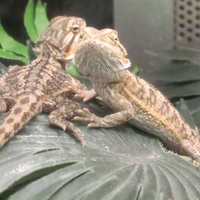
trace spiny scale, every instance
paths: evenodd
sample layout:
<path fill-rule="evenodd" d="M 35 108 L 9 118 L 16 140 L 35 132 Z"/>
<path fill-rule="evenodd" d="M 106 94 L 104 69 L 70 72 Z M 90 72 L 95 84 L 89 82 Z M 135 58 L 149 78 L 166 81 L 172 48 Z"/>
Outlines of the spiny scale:
<path fill-rule="evenodd" d="M 108 106 L 109 106 L 117 113 L 100 118 L 96 116 L 85 109 L 81 111 L 79 111 L 80 117 L 75 117 L 75 120 L 86 122 L 89 122 L 89 127 L 112 127 L 123 123 L 128 122 L 148 132 L 157 136 L 162 139 L 162 141 L 172 149 L 180 154 L 192 157 L 195 165 L 200 166 L 200 144 L 198 131 L 191 129 L 182 117 L 169 101 L 154 87 L 142 79 L 130 73 L 126 68 L 127 59 L 125 58 L 126 54 L 117 38 L 111 35 L 112 31 L 94 31 L 85 29 L 87 37 L 80 42 L 75 51 L 74 62 L 77 67 L 82 74 L 87 76 L 92 80 L 93 87 L 96 92 Z M 93 33 L 90 38 L 91 31 Z M 108 35 L 104 36 L 106 32 Z"/>
<path fill-rule="evenodd" d="M 72 47 L 77 43 L 80 38 L 82 31 L 85 27 L 85 22 L 82 18 L 68 17 L 56 17 L 51 21 L 49 26 L 44 33 L 38 40 L 37 47 L 37 51 L 39 54 L 38 58 L 26 66 L 11 66 L 7 74 L 0 78 L 0 112 L 5 112 L 6 110 L 12 108 L 0 126 L 0 148 L 21 129 L 25 124 L 29 122 L 31 118 L 42 111 L 50 113 L 49 117 L 49 121 L 53 124 L 65 130 L 67 129 L 71 130 L 78 140 L 80 140 L 83 146 L 86 144 L 81 134 L 79 129 L 75 127 L 72 123 L 65 120 L 73 116 L 75 111 L 81 108 L 79 104 L 66 98 L 71 94 L 71 88 L 75 88 L 75 90 L 87 90 L 86 87 L 77 80 L 65 73 L 60 63 L 55 58 L 56 56 L 60 57 L 67 53 L 68 47 Z M 68 42 L 63 46 L 59 46 L 63 40 Z"/>

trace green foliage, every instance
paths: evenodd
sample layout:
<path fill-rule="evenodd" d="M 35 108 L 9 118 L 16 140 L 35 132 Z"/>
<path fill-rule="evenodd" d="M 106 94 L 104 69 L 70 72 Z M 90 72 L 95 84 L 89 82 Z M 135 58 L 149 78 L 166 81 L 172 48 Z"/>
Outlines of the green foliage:
<path fill-rule="evenodd" d="M 66 71 L 70 74 L 76 77 L 82 76 L 81 75 L 81 74 L 78 70 L 75 65 L 70 65 L 70 66 L 66 68 Z"/>
<path fill-rule="evenodd" d="M 110 129 L 89 129 L 85 126 L 77 123 L 76 125 L 80 128 L 87 142 L 86 146 L 82 148 L 79 142 L 68 132 L 66 133 L 52 126 L 50 126 L 46 115 L 43 114 L 36 117 L 15 137 L 1 150 L 0 159 L 0 170 L 1 174 L 0 189 L 0 193 L 3 199 L 13 200 L 16 199 L 49 199 L 53 200 L 70 199 L 96 199 L 115 200 L 146 199 L 150 200 L 161 199 L 180 199 L 184 200 L 193 199 L 198 199 L 200 196 L 199 184 L 200 186 L 200 170 L 196 168 L 189 162 L 190 158 L 184 158 L 172 152 L 167 151 L 161 144 L 158 139 L 127 124 Z M 200 116 L 200 111 L 193 107 L 199 103 L 181 101 L 179 104 L 180 111 L 185 113 L 189 117 L 194 117 L 189 114 L 188 106 L 193 105 L 191 112 L 197 111 L 196 116 Z M 98 111 L 99 114 L 104 112 Z M 99 110 L 102 110 L 100 106 Z"/>
<path fill-rule="evenodd" d="M 140 70 L 139 66 L 137 65 L 135 65 L 132 71 L 132 73 L 137 74 L 139 74 Z"/>
<path fill-rule="evenodd" d="M 42 5 L 41 0 L 38 0 L 37 5 L 36 3 L 36 7 L 34 10 L 34 2 L 33 0 L 29 0 L 28 5 L 27 5 L 24 17 L 24 24 L 26 28 L 28 34 L 30 38 L 33 42 L 37 42 L 36 41 L 39 35 L 43 33 L 43 32 L 47 27 L 49 23 L 49 22 L 46 15 L 46 4 Z"/>
<path fill-rule="evenodd" d="M 45 30 L 49 23 L 49 22 L 46 15 L 46 4 L 42 4 L 40 0 L 38 0 L 38 1 L 35 8 L 34 7 L 34 2 L 33 0 L 29 0 L 28 4 L 27 5 L 24 17 L 24 24 L 26 28 L 28 35 L 33 42 L 36 42 L 36 40 L 41 33 Z M 28 63 L 28 51 L 27 46 L 24 45 L 20 43 L 8 35 L 2 26 L 1 22 L 0 24 L 0 42 L 1 46 L 0 53 L 0 57 L 3 58 L 11 60 L 17 60 L 21 61 L 25 63 Z"/>
<path fill-rule="evenodd" d="M 24 45 L 16 41 L 6 33 L 1 24 L 0 22 L 0 42 L 1 46 L 0 53 L 0 57 L 7 59 L 14 60 L 19 60 L 26 63 L 28 61 L 27 56 L 27 47 Z"/>

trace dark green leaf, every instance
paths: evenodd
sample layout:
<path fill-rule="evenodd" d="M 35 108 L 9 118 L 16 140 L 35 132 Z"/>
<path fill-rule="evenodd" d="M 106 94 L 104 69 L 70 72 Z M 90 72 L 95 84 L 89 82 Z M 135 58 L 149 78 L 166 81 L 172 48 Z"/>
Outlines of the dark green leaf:
<path fill-rule="evenodd" d="M 21 157 L 22 155 L 17 156 L 13 159 L 4 163 L 0 162 L 1 171 L 1 175 L 3 182 L 0 182 L 0 193 L 13 186 L 21 184 L 32 179 L 34 179 L 47 174 L 63 166 L 69 165 L 72 163 L 78 162 L 74 159 L 70 159 L 66 158 L 62 151 L 53 151 L 47 152 L 49 151 L 38 154 L 32 155 L 28 155 Z M 15 168 L 12 167 L 15 166 Z"/>
<path fill-rule="evenodd" d="M 21 190 L 20 190 L 13 195 L 9 200 L 24 199 L 41 199 L 43 200 L 48 199 L 54 194 L 61 188 L 65 185 L 69 183 L 71 181 L 81 176 L 89 171 L 89 168 L 85 168 L 84 164 L 80 163 L 79 163 L 68 166 L 57 170 L 48 175 L 45 176 L 31 183 Z"/>
<path fill-rule="evenodd" d="M 119 127 L 108 129 L 90 129 L 82 125 L 77 125 L 81 130 L 87 142 L 86 146 L 82 148 L 79 142 L 71 135 L 49 125 L 46 115 L 39 115 L 28 123 L 25 128 L 6 145 L 1 151 L 0 157 L 1 191 L 4 191 L 3 195 L 9 198 L 9 191 L 13 189 L 14 193 L 12 198 L 17 197 L 22 197 L 28 195 L 34 199 L 37 197 L 43 197 L 57 200 L 62 199 L 119 199 L 127 200 L 136 198 L 141 199 L 155 200 L 159 197 L 166 199 L 180 199 L 185 200 L 198 198 L 200 194 L 199 186 L 200 182 L 200 171 L 189 162 L 181 157 L 171 152 L 166 152 L 157 139 L 127 124 Z M 23 183 L 23 187 L 18 189 L 18 185 Z M 65 165 L 71 165 L 69 168 Z"/>
<path fill-rule="evenodd" d="M 35 16 L 35 24 L 38 35 L 41 35 L 45 30 L 49 24 L 49 20 L 47 19 L 46 10 L 46 3 L 42 4 L 41 1 L 42 0 L 38 0 L 37 5 L 36 3 Z"/>
<path fill-rule="evenodd" d="M 194 81 L 196 82 L 185 83 L 177 84 L 173 84 L 157 87 L 163 94 L 169 98 L 185 97 L 196 96 L 200 95 L 200 89 L 199 91 L 200 85 L 200 81 Z"/>
<path fill-rule="evenodd" d="M 24 24 L 26 28 L 28 35 L 33 42 L 37 42 L 36 41 L 38 37 L 38 33 L 36 29 L 35 22 L 34 24 L 35 20 L 34 6 L 34 2 L 33 0 L 29 0 L 27 5 L 26 8 L 24 18 Z"/>

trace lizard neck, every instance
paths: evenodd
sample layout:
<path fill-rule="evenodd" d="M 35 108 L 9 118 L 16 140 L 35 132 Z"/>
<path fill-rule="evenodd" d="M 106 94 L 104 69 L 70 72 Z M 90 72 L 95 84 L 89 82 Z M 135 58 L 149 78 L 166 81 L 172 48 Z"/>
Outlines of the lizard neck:
<path fill-rule="evenodd" d="M 91 80 L 94 83 L 99 85 L 100 84 L 109 84 L 109 83 L 122 81 L 124 76 L 127 72 L 129 70 L 119 70 L 119 71 L 111 73 L 106 73 L 98 71 L 97 70 L 96 74 L 92 74 L 88 76 Z"/>
<path fill-rule="evenodd" d="M 76 50 L 74 57 L 74 63 L 80 72 L 84 75 L 88 77 L 93 81 L 91 82 L 99 82 L 108 83 L 121 81 L 126 73 L 128 68 L 130 67 L 130 61 L 124 57 L 124 54 L 119 51 L 113 53 L 113 50 L 112 45 L 106 43 L 102 41 L 93 39 L 87 39 L 79 44 Z M 115 56 L 112 55 L 115 53 Z"/>

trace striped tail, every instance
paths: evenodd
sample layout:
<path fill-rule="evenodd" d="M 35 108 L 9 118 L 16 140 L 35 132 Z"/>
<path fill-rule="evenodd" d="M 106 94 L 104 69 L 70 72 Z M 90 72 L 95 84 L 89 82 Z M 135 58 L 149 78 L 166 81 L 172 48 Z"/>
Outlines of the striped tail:
<path fill-rule="evenodd" d="M 31 120 L 34 116 L 42 111 L 42 103 L 40 99 L 36 95 L 28 93 L 29 94 L 25 93 L 20 96 L 19 97 L 15 105 L 14 105 L 9 113 L 0 126 L 0 148 L 7 142 L 20 130 Z"/>

